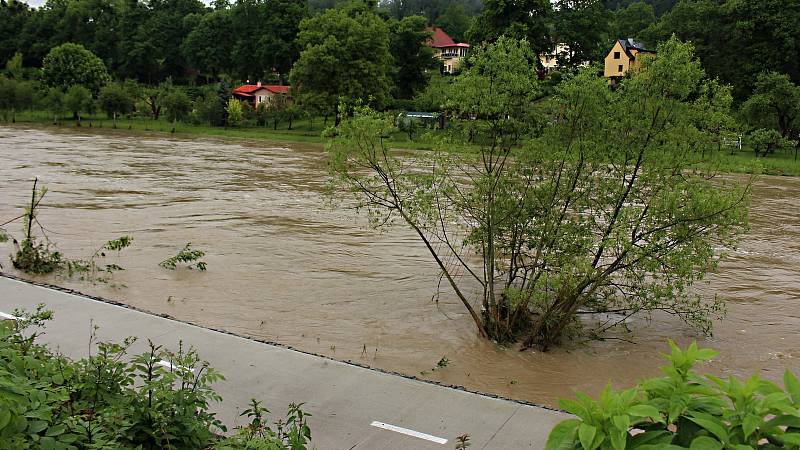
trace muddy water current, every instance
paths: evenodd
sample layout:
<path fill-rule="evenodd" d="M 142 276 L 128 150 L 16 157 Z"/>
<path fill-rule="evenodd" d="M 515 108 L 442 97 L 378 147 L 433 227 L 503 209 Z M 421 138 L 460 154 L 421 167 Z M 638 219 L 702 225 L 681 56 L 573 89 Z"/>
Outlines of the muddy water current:
<path fill-rule="evenodd" d="M 800 368 L 800 179 L 764 177 L 757 183 L 751 216 L 752 228 L 739 247 L 698 289 L 706 296 L 716 295 L 728 301 L 728 317 L 716 325 L 713 338 L 698 336 L 671 316 L 631 322 L 631 332 L 611 337 L 622 338 L 571 346 L 544 353 L 503 349 L 477 338 L 473 325 L 454 296 L 444 289 L 437 304 L 431 300 L 437 285 L 437 268 L 413 235 L 401 226 L 382 234 L 367 229 L 366 218 L 344 205 L 332 206 L 325 200 L 326 154 L 314 146 L 141 136 L 97 132 L 91 133 L 0 127 L 0 222 L 20 214 L 35 176 L 50 189 L 39 215 L 51 238 L 68 257 L 86 257 L 105 241 L 125 234 L 134 236 L 134 245 L 113 261 L 127 269 L 113 278 L 121 287 L 54 278 L 42 280 L 199 324 L 278 342 L 307 351 L 481 391 L 551 405 L 577 389 L 595 393 L 609 381 L 620 387 L 632 385 L 639 378 L 656 375 L 668 337 L 685 344 L 693 339 L 722 353 L 707 369 L 718 374 L 747 375 L 760 369 L 766 377 L 778 380 L 784 368 Z M 161 269 L 157 263 L 174 254 L 187 242 L 207 252 L 208 271 Z M 10 244 L 0 244 L 3 270 L 20 276 L 9 267 Z M 432 370 L 444 355 L 451 362 L 446 367 Z M 22 224 L 16 223 L 8 230 L 18 234 Z"/>

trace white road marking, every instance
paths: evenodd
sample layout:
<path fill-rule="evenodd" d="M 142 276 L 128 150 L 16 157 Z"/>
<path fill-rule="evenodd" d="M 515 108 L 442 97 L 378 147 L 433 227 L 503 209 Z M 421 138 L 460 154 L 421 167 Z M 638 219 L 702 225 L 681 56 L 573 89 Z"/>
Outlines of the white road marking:
<path fill-rule="evenodd" d="M 161 360 L 156 363 L 157 364 L 163 366 L 169 369 L 173 369 L 173 365 L 171 362 L 165 360 Z M 176 368 L 180 368 L 194 372 L 194 368 L 187 368 L 182 366 L 176 365 L 174 367 Z"/>
<path fill-rule="evenodd" d="M 449 440 L 442 438 L 419 432 L 414 430 L 408 429 L 377 421 L 373 421 L 370 426 L 372 426 L 403 434 L 422 439 L 434 442 L 440 444 L 446 444 Z"/>
<path fill-rule="evenodd" d="M 19 317 L 14 316 L 3 312 L 0 312 L 0 319 L 7 320 L 19 320 Z"/>

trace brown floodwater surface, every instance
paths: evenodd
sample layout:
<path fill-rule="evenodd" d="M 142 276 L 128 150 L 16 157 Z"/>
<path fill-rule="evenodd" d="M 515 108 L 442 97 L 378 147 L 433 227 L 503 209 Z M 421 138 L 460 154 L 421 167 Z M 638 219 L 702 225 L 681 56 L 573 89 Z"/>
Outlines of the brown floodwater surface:
<path fill-rule="evenodd" d="M 50 277 L 43 280 L 198 324 L 278 342 L 307 351 L 481 391 L 550 405 L 579 389 L 595 394 L 610 380 L 617 387 L 630 386 L 640 378 L 657 374 L 668 337 L 685 344 L 693 339 L 722 353 L 708 369 L 720 374 L 744 376 L 760 369 L 767 378 L 778 380 L 784 368 L 799 369 L 800 358 L 800 178 L 762 177 L 756 186 L 751 216 L 752 230 L 714 275 L 698 286 L 703 295 L 727 299 L 728 316 L 716 325 L 713 338 L 698 337 L 673 317 L 657 316 L 651 321 L 633 320 L 630 333 L 611 336 L 620 338 L 557 349 L 547 353 L 503 349 L 480 338 L 456 298 L 444 288 L 437 304 L 432 301 L 437 285 L 437 267 L 411 232 L 400 226 L 381 234 L 366 227 L 366 218 L 344 204 L 332 205 L 326 201 L 326 154 L 317 146 L 196 139 L 191 140 L 107 132 L 78 132 L 0 126 L 0 223 L 21 213 L 35 176 L 49 189 L 38 218 L 67 257 L 85 258 L 106 241 L 127 233 L 135 239 L 132 247 L 110 259 L 127 269 L 113 277 L 121 287 Z M 207 271 L 162 269 L 157 264 L 189 243 L 206 252 Z M 0 259 L 5 270 L 18 276 L 10 267 L 11 244 L 0 244 Z M 446 367 L 431 371 L 444 355 L 451 362 Z M 21 223 L 10 225 L 9 231 L 19 234 Z"/>

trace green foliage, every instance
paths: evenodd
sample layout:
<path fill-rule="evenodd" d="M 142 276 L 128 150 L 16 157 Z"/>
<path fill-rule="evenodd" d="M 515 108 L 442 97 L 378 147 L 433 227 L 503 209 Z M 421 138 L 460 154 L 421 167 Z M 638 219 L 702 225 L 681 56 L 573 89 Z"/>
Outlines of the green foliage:
<path fill-rule="evenodd" d="M 41 243 L 33 232 L 34 224 L 38 225 L 44 236 L 44 229 L 38 221 L 38 208 L 47 191 L 45 187 L 37 189 L 38 179 L 36 179 L 31 190 L 31 199 L 22 216 L 18 217 L 23 219 L 23 239 L 21 243 L 14 242 L 17 252 L 11 256 L 13 267 L 24 272 L 34 274 L 45 274 L 53 272 L 60 268 L 63 262 L 61 253 L 53 250 L 45 235 Z"/>
<path fill-rule="evenodd" d="M 286 419 L 269 428 L 265 418 L 265 409 L 254 399 L 243 415 L 251 418 L 251 423 L 239 429 L 235 437 L 219 438 L 226 428 L 209 410 L 211 403 L 223 400 L 210 386 L 225 377 L 200 359 L 194 349 L 185 349 L 181 342 L 176 353 L 149 342 L 147 352 L 129 357 L 129 348 L 137 340 L 130 337 L 119 343 L 89 342 L 93 352 L 88 358 L 72 361 L 35 342 L 46 322 L 52 318 L 52 313 L 39 304 L 35 312 L 13 311 L 18 320 L 0 322 L 0 440 L 5 448 L 100 449 L 135 449 L 140 448 L 189 449 L 217 448 L 224 449 L 305 450 L 311 435 L 302 405 L 291 404 Z"/>
<path fill-rule="evenodd" d="M 92 94 L 90 90 L 80 85 L 74 85 L 67 90 L 63 98 L 63 104 L 66 109 L 73 112 L 74 115 L 78 120 L 79 125 L 82 112 L 90 112 L 93 108 Z"/>
<path fill-rule="evenodd" d="M 717 353 L 709 349 L 699 349 L 695 343 L 683 350 L 670 340 L 671 353 L 665 357 L 670 364 L 661 368 L 666 377 L 646 380 L 631 389 L 615 392 L 609 385 L 596 401 L 580 392 L 575 400 L 561 400 L 561 406 L 578 418 L 563 421 L 552 430 L 546 446 L 546 450 L 589 450 L 662 449 L 669 450 L 692 449 L 725 449 L 748 450 L 785 448 L 790 449 L 800 448 L 800 383 L 788 369 L 784 375 L 785 390 L 755 375 L 744 381 L 731 377 L 725 380 L 709 375 L 704 377 L 696 374 L 693 369 L 698 364 L 712 359 Z"/>
<path fill-rule="evenodd" d="M 89 260 L 75 259 L 67 259 L 58 251 L 54 247 L 48 238 L 44 228 L 38 221 L 38 208 L 48 190 L 44 187 L 37 189 L 38 179 L 33 184 L 30 202 L 26 209 L 24 214 L 4 223 L 4 225 L 11 223 L 19 219 L 23 219 L 23 239 L 21 243 L 9 235 L 4 229 L 0 227 L 0 241 L 5 241 L 11 238 L 16 246 L 16 252 L 12 257 L 13 266 L 17 269 L 30 274 L 48 274 L 53 272 L 71 277 L 79 275 L 81 280 L 86 280 L 92 282 L 109 282 L 113 273 L 124 269 L 117 264 L 113 263 L 104 264 L 100 263 L 106 256 L 106 252 L 120 252 L 131 245 L 133 239 L 129 236 L 124 236 L 107 242 L 93 253 Z M 34 224 L 39 227 L 42 237 L 37 237 L 34 233 Z"/>
<path fill-rule="evenodd" d="M 34 101 L 34 89 L 32 83 L 24 80 L 18 80 L 14 78 L 6 78 L 0 76 L 0 113 L 5 121 L 9 118 L 9 113 L 12 121 L 15 121 L 16 112 L 26 108 L 32 108 Z"/>
<path fill-rule="evenodd" d="M 250 418 L 250 423 L 240 428 L 238 434 L 227 439 L 215 448 L 219 450 L 236 450 L 240 449 L 257 450 L 280 450 L 284 449 L 299 450 L 304 450 L 311 439 L 311 431 L 306 418 L 312 416 L 302 410 L 303 404 L 290 404 L 288 410 L 285 421 L 281 420 L 275 423 L 274 428 L 269 426 L 265 416 L 270 412 L 258 401 L 252 398 L 250 405 L 240 416 Z"/>
<path fill-rule="evenodd" d="M 166 116 L 169 121 L 176 122 L 185 119 L 191 111 L 192 107 L 191 100 L 184 90 L 175 88 L 174 88 L 163 98 L 163 106 L 166 111 Z"/>
<path fill-rule="evenodd" d="M 426 19 L 420 16 L 408 16 L 399 21 L 390 23 L 390 52 L 394 59 L 393 85 L 395 93 L 394 98 L 409 99 L 426 86 L 428 78 L 426 71 L 437 67 L 438 63 L 433 57 L 433 51 L 427 44 L 432 34 L 428 31 Z"/>
<path fill-rule="evenodd" d="M 175 255 L 159 263 L 160 267 L 174 271 L 179 263 L 186 263 L 189 268 L 195 268 L 201 271 L 205 271 L 207 266 L 205 262 L 200 260 L 205 254 L 203 250 L 192 249 L 191 243 L 187 243 L 182 250 L 181 250 Z"/>
<path fill-rule="evenodd" d="M 134 100 L 132 95 L 124 85 L 112 83 L 102 87 L 99 93 L 98 101 L 102 110 L 110 117 L 114 119 L 114 126 L 116 129 L 116 120 L 118 115 L 123 114 L 128 114 L 133 110 L 134 104 Z"/>
<path fill-rule="evenodd" d="M 637 1 L 622 9 L 616 11 L 613 16 L 612 28 L 614 37 L 622 39 L 631 38 L 640 39 L 642 31 L 653 25 L 656 21 L 654 10 L 652 5 L 641 1 Z"/>
<path fill-rule="evenodd" d="M 223 73 L 230 73 L 232 62 L 232 57 L 234 42 L 230 37 L 231 32 L 234 28 L 231 11 L 226 10 L 217 10 L 202 17 L 197 26 L 188 34 L 181 47 L 184 56 L 190 65 L 215 78 Z"/>
<path fill-rule="evenodd" d="M 5 67 L 6 72 L 11 79 L 21 80 L 23 73 L 23 63 L 22 54 L 19 52 L 15 52 L 14 56 L 7 61 Z"/>
<path fill-rule="evenodd" d="M 392 56 L 389 50 L 389 32 L 386 24 L 378 15 L 373 7 L 367 3 L 354 1 L 301 21 L 298 41 L 303 49 L 297 62 L 292 69 L 290 77 L 293 86 L 303 86 L 295 95 L 302 104 L 325 105 L 325 110 L 333 110 L 341 100 L 350 105 L 362 100 L 377 108 L 381 108 L 385 103 L 389 94 Z"/>
<path fill-rule="evenodd" d="M 49 88 L 46 95 L 41 100 L 40 105 L 54 116 L 54 123 L 57 122 L 58 117 L 66 112 L 68 108 L 66 106 L 64 102 L 64 92 L 58 88 Z"/>
<path fill-rule="evenodd" d="M 285 75 L 289 73 L 304 46 L 298 39 L 301 20 L 308 16 L 308 8 L 306 2 L 291 0 L 258 0 L 235 2 L 231 10 L 233 37 L 227 36 L 220 41 L 233 40 L 232 63 L 237 75 L 243 79 L 260 80 L 276 71 L 280 74 L 281 82 L 286 82 Z M 215 47 L 224 44 L 215 42 Z"/>
<path fill-rule="evenodd" d="M 202 97 L 195 102 L 195 108 L 196 118 L 200 121 L 208 123 L 209 126 L 217 126 L 224 125 L 225 123 L 227 113 L 226 110 L 226 103 L 222 101 L 216 92 L 206 91 Z"/>
<path fill-rule="evenodd" d="M 800 40 L 800 27 L 795 26 L 800 20 L 800 10 L 795 3 L 787 3 L 781 0 L 743 1 L 692 0 L 679 2 L 652 27 L 641 34 L 651 44 L 667 40 L 674 34 L 680 39 L 692 42 L 696 47 L 696 51 L 710 77 L 719 78 L 722 83 L 732 85 L 734 98 L 741 102 L 750 95 L 760 74 L 768 70 L 786 74 L 795 84 L 800 83 L 800 59 L 796 58 L 797 44 Z"/>
<path fill-rule="evenodd" d="M 756 82 L 754 94 L 742 105 L 741 110 L 750 125 L 754 127 L 774 129 L 778 131 L 783 138 L 800 140 L 800 86 L 795 85 L 787 75 L 774 72 L 761 73 Z"/>
<path fill-rule="evenodd" d="M 659 47 L 658 59 L 645 59 L 641 70 L 612 91 L 592 67 L 564 79 L 547 109 L 533 107 L 539 91 L 529 45 L 503 37 L 493 44 L 479 49 L 468 59 L 466 72 L 454 80 L 444 106 L 455 116 L 470 119 L 443 137 L 437 153 L 399 156 L 388 147 L 385 137 L 394 131 L 387 117 L 362 108 L 334 132 L 328 146 L 334 181 L 354 193 L 360 207 L 367 210 L 373 227 L 385 227 L 398 220 L 409 226 L 426 247 L 482 335 L 501 342 L 523 340 L 523 346 L 546 350 L 586 327 L 590 335 L 599 335 L 635 314 L 669 313 L 706 333 L 723 310 L 721 302 L 698 297 L 690 288 L 718 263 L 721 249 L 733 245 L 747 226 L 747 205 L 752 182 L 742 183 L 715 179 L 714 161 L 704 161 L 704 150 L 719 141 L 714 131 L 728 112 L 730 97 L 718 83 L 707 80 L 689 45 L 673 40 Z M 586 312 L 611 313 L 609 321 L 595 324 L 578 320 Z M 479 315 L 465 292 L 476 283 L 483 288 L 478 290 Z M 553 111 L 545 127 L 535 113 L 538 109 Z M 715 110 L 720 120 L 701 120 Z"/>
<path fill-rule="evenodd" d="M 67 260 L 63 261 L 64 270 L 69 277 L 80 275 L 80 279 L 89 281 L 93 283 L 98 282 L 106 283 L 110 281 L 114 273 L 125 269 L 116 263 L 104 264 L 100 261 L 104 260 L 108 252 L 116 252 L 118 256 L 120 252 L 132 244 L 133 238 L 129 236 L 125 235 L 107 242 L 93 253 L 91 257 L 87 260 Z"/>
<path fill-rule="evenodd" d="M 67 43 L 52 49 L 44 59 L 42 63 L 42 77 L 48 85 L 61 88 L 75 86 L 81 86 L 96 94 L 101 87 L 110 82 L 110 77 L 102 60 L 79 44 Z"/>
<path fill-rule="evenodd" d="M 241 124 L 241 123 L 244 118 L 244 110 L 247 106 L 243 105 L 243 103 L 237 99 L 231 97 L 228 101 L 225 109 L 227 117 L 227 125 L 230 126 L 235 127 Z"/>
<path fill-rule="evenodd" d="M 474 44 L 486 42 L 493 42 L 503 35 L 516 39 L 520 41 L 525 40 L 535 54 L 539 54 L 551 50 L 553 43 L 551 36 L 550 21 L 553 10 L 553 6 L 549 0 L 516 0 L 512 1 L 500 0 L 485 0 L 481 13 L 476 19 L 467 34 L 468 41 Z"/>
<path fill-rule="evenodd" d="M 472 24 L 473 19 L 468 15 L 464 4 L 455 2 L 450 4 L 447 8 L 433 23 L 441 28 L 457 42 L 462 42 L 466 39 L 466 35 Z"/>
<path fill-rule="evenodd" d="M 555 10 L 553 21 L 555 42 L 566 44 L 567 50 L 558 55 L 559 68 L 575 68 L 587 62 L 593 62 L 602 61 L 608 51 L 608 38 L 611 20 L 611 16 L 603 6 L 600 0 L 557 0 L 554 5 Z"/>
<path fill-rule="evenodd" d="M 787 148 L 796 143 L 793 143 L 784 138 L 777 130 L 771 129 L 764 129 L 760 128 L 755 130 L 749 134 L 749 142 L 752 147 L 756 157 L 762 156 L 765 157 L 776 152 L 776 150 Z"/>

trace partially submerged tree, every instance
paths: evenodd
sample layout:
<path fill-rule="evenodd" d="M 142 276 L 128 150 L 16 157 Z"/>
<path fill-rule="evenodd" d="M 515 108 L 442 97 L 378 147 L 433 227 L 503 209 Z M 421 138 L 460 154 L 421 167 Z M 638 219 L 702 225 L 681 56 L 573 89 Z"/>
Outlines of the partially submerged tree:
<path fill-rule="evenodd" d="M 461 83 L 454 83 L 454 101 L 483 127 L 475 145 L 465 145 L 466 137 L 451 136 L 444 144 L 450 151 L 402 156 L 385 146 L 391 120 L 367 109 L 344 123 L 329 144 L 334 179 L 354 193 L 360 205 L 369 211 L 372 226 L 383 227 L 398 219 L 417 233 L 483 336 L 505 342 L 522 339 L 524 346 L 549 349 L 582 323 L 577 318 L 586 313 L 605 313 L 610 319 L 596 324 L 595 333 L 604 331 L 636 314 L 669 313 L 706 332 L 723 305 L 692 293 L 690 287 L 716 265 L 721 253 L 714 249 L 731 245 L 746 225 L 750 184 L 716 179 L 714 172 L 697 167 L 697 146 L 711 145 L 713 138 L 693 125 L 694 96 L 708 83 L 690 45 L 673 39 L 659 48 L 659 58 L 645 61 L 641 71 L 611 92 L 605 81 L 586 69 L 559 86 L 555 99 L 557 115 L 540 136 L 520 146 L 519 138 L 536 122 L 525 116 L 536 93 L 528 45 L 503 38 L 496 43 L 475 53 Z"/>

